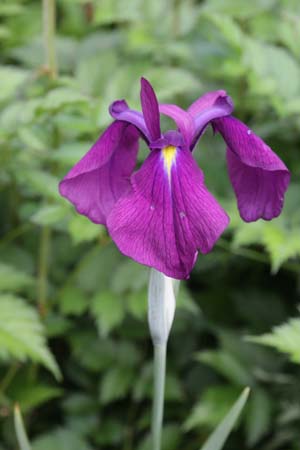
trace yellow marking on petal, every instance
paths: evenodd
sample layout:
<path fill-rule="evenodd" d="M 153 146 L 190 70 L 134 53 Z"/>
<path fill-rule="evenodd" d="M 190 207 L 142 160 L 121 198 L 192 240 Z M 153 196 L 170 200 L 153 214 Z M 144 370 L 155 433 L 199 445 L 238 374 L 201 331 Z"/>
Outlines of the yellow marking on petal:
<path fill-rule="evenodd" d="M 176 153 L 176 147 L 170 145 L 168 146 L 167 146 L 162 149 L 162 152 L 164 160 L 165 167 L 166 167 L 169 178 L 170 178 L 171 172 L 171 168 L 173 163 L 175 159 Z"/>

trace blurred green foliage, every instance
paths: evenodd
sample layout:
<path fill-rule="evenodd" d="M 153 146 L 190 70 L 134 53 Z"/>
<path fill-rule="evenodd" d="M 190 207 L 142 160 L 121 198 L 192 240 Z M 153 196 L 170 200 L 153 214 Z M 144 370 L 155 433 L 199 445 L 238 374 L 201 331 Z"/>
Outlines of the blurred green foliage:
<path fill-rule="evenodd" d="M 57 49 L 59 77 L 54 80 L 49 78 L 44 57 L 41 2 L 37 0 L 2 0 L 0 6 L 0 186 L 1 229 L 0 252 L 0 380 L 1 450 L 17 449 L 13 425 L 13 404 L 18 401 L 25 416 L 26 426 L 34 450 L 147 449 L 152 387 L 152 351 L 146 320 L 146 294 L 148 270 L 120 255 L 103 228 L 76 214 L 71 206 L 57 194 L 57 182 L 87 150 L 110 121 L 107 109 L 110 101 L 125 97 L 132 106 L 139 108 L 139 78 L 143 75 L 152 82 L 160 100 L 186 106 L 207 90 L 226 89 L 235 101 L 235 114 L 265 139 L 284 160 L 292 172 L 292 182 L 282 216 L 271 222 L 243 223 L 239 217 L 226 170 L 224 142 L 208 130 L 194 154 L 205 171 L 207 184 L 230 213 L 232 225 L 210 255 L 200 257 L 189 282 L 182 283 L 175 322 L 169 344 L 164 440 L 164 450 L 194 450 L 201 447 L 208 435 L 229 409 L 245 385 L 251 386 L 252 393 L 239 427 L 227 443 L 227 449 L 300 450 L 300 339 L 298 311 L 300 260 L 300 193 L 298 176 L 300 168 L 300 4 L 298 0 L 164 0 L 57 0 Z M 147 151 L 142 147 L 141 161 Z M 164 118 L 163 127 L 171 127 Z"/>

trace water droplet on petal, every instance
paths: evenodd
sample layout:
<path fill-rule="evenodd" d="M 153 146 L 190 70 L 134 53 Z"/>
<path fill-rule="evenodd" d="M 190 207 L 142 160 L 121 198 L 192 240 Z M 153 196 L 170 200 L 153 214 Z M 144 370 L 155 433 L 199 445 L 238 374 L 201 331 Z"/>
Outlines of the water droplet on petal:
<path fill-rule="evenodd" d="M 149 207 L 151 208 L 149 209 L 153 211 L 155 209 L 154 205 L 152 205 Z"/>
<path fill-rule="evenodd" d="M 252 130 L 248 129 L 247 132 L 248 135 L 251 135 L 252 134 Z"/>
<path fill-rule="evenodd" d="M 186 216 L 186 214 L 182 211 L 181 210 L 180 214 L 179 214 L 181 218 L 185 218 Z"/>

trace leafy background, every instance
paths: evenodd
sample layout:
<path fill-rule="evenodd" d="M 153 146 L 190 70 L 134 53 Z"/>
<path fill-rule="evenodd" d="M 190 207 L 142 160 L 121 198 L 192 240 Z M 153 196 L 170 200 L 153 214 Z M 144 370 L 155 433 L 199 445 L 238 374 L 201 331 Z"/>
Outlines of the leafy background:
<path fill-rule="evenodd" d="M 239 217 L 226 170 L 224 143 L 209 131 L 198 146 L 196 156 L 205 172 L 207 184 L 230 213 L 231 226 L 210 255 L 200 257 L 189 281 L 182 283 L 176 318 L 169 345 L 164 440 L 164 450 L 199 448 L 245 386 L 251 386 L 251 396 L 238 428 L 227 443 L 227 449 L 300 450 L 300 331 L 299 306 L 300 241 L 299 184 L 300 156 L 300 3 L 296 0 L 209 0 L 205 1 L 187 0 L 57 0 L 57 49 L 59 77 L 52 81 L 45 65 L 42 23 L 42 2 L 33 0 L 2 0 L 0 6 L 0 141 L 1 145 L 0 184 L 1 231 L 0 250 L 0 382 L 1 450 L 17 449 L 12 414 L 14 402 L 19 402 L 34 450 L 149 449 L 149 429 L 152 383 L 152 351 L 146 320 L 146 290 L 148 270 L 121 255 L 102 228 L 75 214 L 73 209 L 57 192 L 58 181 L 85 152 L 110 121 L 107 108 L 113 99 L 126 98 L 132 106 L 139 107 L 139 79 L 142 74 L 153 83 L 160 101 L 174 102 L 184 107 L 207 90 L 225 88 L 235 100 L 235 115 L 263 137 L 285 161 L 292 173 L 292 181 L 282 216 L 271 222 L 243 223 Z M 142 148 L 141 161 L 147 152 Z"/>

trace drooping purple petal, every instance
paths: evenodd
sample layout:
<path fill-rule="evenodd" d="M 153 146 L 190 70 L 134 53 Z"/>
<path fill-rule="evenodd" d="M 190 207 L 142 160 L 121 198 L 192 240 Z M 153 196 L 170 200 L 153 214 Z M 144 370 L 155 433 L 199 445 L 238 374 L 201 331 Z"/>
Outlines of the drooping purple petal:
<path fill-rule="evenodd" d="M 194 121 L 190 114 L 181 108 L 176 105 L 170 104 L 159 104 L 159 109 L 160 113 L 166 115 L 174 120 L 179 130 L 183 136 L 187 147 L 189 147 L 194 137 L 195 133 L 195 128 Z"/>
<path fill-rule="evenodd" d="M 228 224 L 229 220 L 227 215 L 214 198 L 205 187 L 203 174 L 195 162 L 189 150 L 171 147 L 161 150 L 153 150 L 139 171 L 132 176 L 132 190 L 117 202 L 107 220 L 108 229 L 112 238 L 123 253 L 141 263 L 153 267 L 171 277 L 181 279 L 187 278 L 196 260 L 198 249 L 203 253 L 209 252 Z"/>
<path fill-rule="evenodd" d="M 88 152 L 70 171 L 60 183 L 59 188 L 60 194 L 68 199 L 76 208 L 79 213 L 86 216 L 95 223 L 106 224 L 106 219 L 112 208 L 121 195 L 129 189 L 129 179 L 135 166 L 138 148 L 138 141 L 139 135 L 135 127 L 124 122 L 117 121 L 110 125 Z"/>
<path fill-rule="evenodd" d="M 195 132 L 191 147 L 192 150 L 203 133 L 208 124 L 214 119 L 224 117 L 231 114 L 233 110 L 233 102 L 231 98 L 227 94 L 225 90 L 219 90 L 206 93 L 192 104 L 188 109 L 188 113 L 194 118 L 195 126 Z"/>
<path fill-rule="evenodd" d="M 146 78 L 141 78 L 141 94 L 140 92 L 142 110 L 146 125 L 148 129 L 151 140 L 156 140 L 161 137 L 160 124 L 160 120 L 158 104 L 157 98 L 152 86 Z"/>
<path fill-rule="evenodd" d="M 143 137 L 145 138 L 147 142 L 151 142 L 151 138 L 148 130 L 142 113 L 138 111 L 130 109 L 127 104 L 126 100 L 117 100 L 110 105 L 109 110 L 110 114 L 114 119 L 122 121 L 127 122 L 133 125 L 141 132 Z"/>
<path fill-rule="evenodd" d="M 276 154 L 256 135 L 244 124 L 238 120 L 232 117 L 227 117 L 214 121 L 215 130 L 221 133 L 227 145 L 227 160 L 230 179 L 237 197 L 239 210 L 241 216 L 247 223 L 262 218 L 266 220 L 270 220 L 279 215 L 282 209 L 284 200 L 284 195 L 288 187 L 290 179 L 290 173 L 284 164 Z"/>

